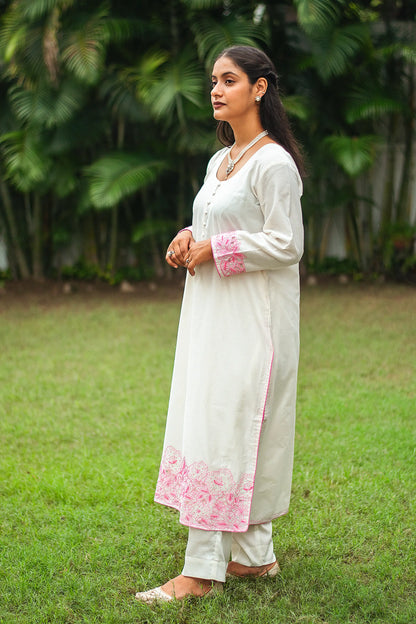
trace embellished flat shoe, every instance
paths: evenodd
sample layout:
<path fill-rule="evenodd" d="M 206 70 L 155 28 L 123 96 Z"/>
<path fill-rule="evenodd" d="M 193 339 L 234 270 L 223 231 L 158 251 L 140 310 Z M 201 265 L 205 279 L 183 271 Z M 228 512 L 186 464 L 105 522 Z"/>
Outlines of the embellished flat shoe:
<path fill-rule="evenodd" d="M 271 564 L 259 567 L 259 569 L 253 572 L 243 573 L 239 573 L 235 571 L 232 571 L 232 566 L 233 562 L 230 562 L 227 567 L 226 578 L 232 577 L 245 578 L 257 578 L 274 577 L 280 572 L 280 568 L 278 562 L 276 561 Z M 242 566 L 243 568 L 252 569 L 247 566 Z"/>
<path fill-rule="evenodd" d="M 222 593 L 223 589 L 223 583 L 216 581 L 212 581 L 212 583 L 205 593 L 200 596 L 190 593 L 179 599 L 166 593 L 160 586 L 150 590 L 136 593 L 135 598 L 138 601 L 147 604 L 153 604 L 159 602 L 170 602 L 174 600 L 182 600 L 189 596 L 194 596 L 200 598 L 204 598 L 208 596 L 212 596 L 219 593 Z"/>
<path fill-rule="evenodd" d="M 168 594 L 162 590 L 160 586 L 144 592 L 137 592 L 135 595 L 135 599 L 146 604 L 151 604 L 157 602 L 169 602 L 173 600 L 173 597 Z"/>

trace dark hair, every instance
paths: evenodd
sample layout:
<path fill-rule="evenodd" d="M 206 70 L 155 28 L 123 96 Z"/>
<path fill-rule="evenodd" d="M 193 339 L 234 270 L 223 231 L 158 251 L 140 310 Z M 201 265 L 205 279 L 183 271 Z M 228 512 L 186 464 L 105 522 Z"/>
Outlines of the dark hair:
<path fill-rule="evenodd" d="M 259 49 L 249 46 L 233 46 L 223 50 L 216 60 L 225 56 L 230 59 L 247 74 L 250 83 L 254 85 L 259 77 L 264 77 L 268 83 L 268 87 L 260 103 L 260 120 L 264 129 L 268 130 L 270 137 L 288 151 L 294 160 L 301 176 L 305 174 L 302 152 L 292 132 L 288 118 L 281 101 L 278 88 L 278 78 L 274 64 L 266 54 Z M 228 122 L 219 120 L 217 128 L 217 136 L 222 145 L 231 146 L 235 140 L 232 128 Z"/>

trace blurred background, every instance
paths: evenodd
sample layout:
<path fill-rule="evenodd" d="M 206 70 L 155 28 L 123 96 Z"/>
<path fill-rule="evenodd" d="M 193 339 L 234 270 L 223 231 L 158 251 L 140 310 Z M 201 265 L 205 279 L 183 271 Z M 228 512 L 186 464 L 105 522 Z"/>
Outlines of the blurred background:
<path fill-rule="evenodd" d="M 362 279 L 416 280 L 415 236 L 416 232 L 416 0 L 388 1 L 305 0 L 257 2 L 224 0 L 0 0 L 0 279 L 99 279 L 114 285 L 124 280 L 174 279 L 164 260 L 165 248 L 176 231 L 190 223 L 193 198 L 203 179 L 208 158 L 218 147 L 209 96 L 211 63 L 223 48 L 236 43 L 264 48 L 276 64 L 284 103 L 307 158 L 308 172 L 303 203 L 306 236 L 303 274 L 323 273 Z"/>

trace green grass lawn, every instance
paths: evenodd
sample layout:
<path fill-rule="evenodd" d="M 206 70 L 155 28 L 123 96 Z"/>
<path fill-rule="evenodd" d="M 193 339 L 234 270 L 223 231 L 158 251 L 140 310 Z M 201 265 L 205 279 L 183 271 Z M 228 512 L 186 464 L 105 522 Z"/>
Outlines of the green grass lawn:
<path fill-rule="evenodd" d="M 7 293 L 0 300 L 0 624 L 157 623 L 319 624 L 358 623 L 410 624 L 416 621 L 416 435 L 415 326 L 416 291 L 408 286 L 351 286 L 302 289 L 302 339 L 293 494 L 289 515 L 274 522 L 275 550 L 283 571 L 279 578 L 254 581 L 228 580 L 222 597 L 149 607 L 134 602 L 134 591 L 151 588 L 180 573 L 187 535 L 175 512 L 152 502 L 162 445 L 180 299 L 159 292 L 151 297 L 79 295 L 8 299 Z"/>

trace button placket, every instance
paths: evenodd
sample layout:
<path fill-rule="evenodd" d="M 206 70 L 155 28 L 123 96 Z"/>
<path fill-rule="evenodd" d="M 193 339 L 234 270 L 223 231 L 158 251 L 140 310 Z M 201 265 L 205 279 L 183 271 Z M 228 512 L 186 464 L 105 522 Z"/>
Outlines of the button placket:
<path fill-rule="evenodd" d="M 203 237 L 206 236 L 206 232 L 207 222 L 208 218 L 209 208 L 211 205 L 212 201 L 221 185 L 218 183 L 212 192 L 211 197 L 211 199 L 207 201 L 205 209 L 203 215 L 204 213 L 202 224 L 202 229 L 203 229 L 202 233 Z"/>

